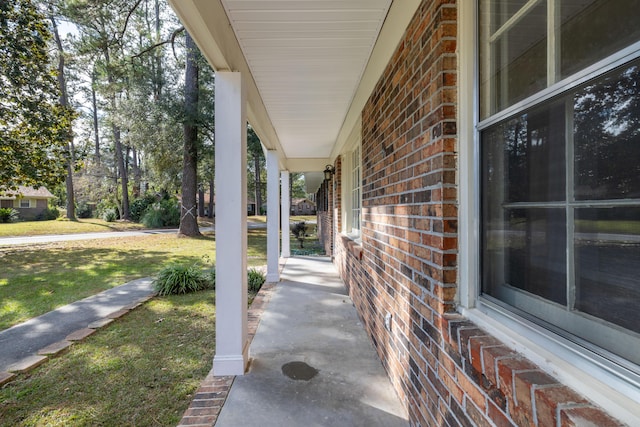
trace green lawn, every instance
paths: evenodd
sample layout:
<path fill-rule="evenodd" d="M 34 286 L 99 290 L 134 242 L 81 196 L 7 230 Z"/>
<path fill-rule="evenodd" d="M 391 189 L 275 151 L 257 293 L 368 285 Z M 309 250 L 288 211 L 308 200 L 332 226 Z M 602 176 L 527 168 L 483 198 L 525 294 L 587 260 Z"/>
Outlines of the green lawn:
<path fill-rule="evenodd" d="M 55 234 L 66 234 L 95 232 L 114 231 L 121 231 L 141 229 L 145 228 L 143 224 L 117 221 L 113 222 L 107 222 L 101 219 L 90 218 L 92 219 L 79 219 L 76 221 L 71 221 L 64 219 L 45 221 L 28 221 L 12 223 L 0 223 L 0 237 L 11 237 Z"/>
<path fill-rule="evenodd" d="M 0 262 L 3 266 L 0 275 L 0 330 L 24 321 L 72 302 L 135 279 L 153 275 L 170 262 L 208 262 L 210 267 L 215 259 L 215 238 L 210 234 L 194 239 L 177 237 L 173 234 L 156 235 L 67 242 L 41 245 L 0 248 Z M 248 231 L 248 266 L 266 265 L 266 229 Z"/>
<path fill-rule="evenodd" d="M 64 354 L 49 361 L 29 374 L 23 374 L 0 390 L 0 426 L 173 426 L 177 425 L 200 383 L 210 370 L 215 347 L 215 320 L 214 291 L 208 291 L 191 294 L 166 297 L 157 297 L 83 341 L 74 345 Z"/>

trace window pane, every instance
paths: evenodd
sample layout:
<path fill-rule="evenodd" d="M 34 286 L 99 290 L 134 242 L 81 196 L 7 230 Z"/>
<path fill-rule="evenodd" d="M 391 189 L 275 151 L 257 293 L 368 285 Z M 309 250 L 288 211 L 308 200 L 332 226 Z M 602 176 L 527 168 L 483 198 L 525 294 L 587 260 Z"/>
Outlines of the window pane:
<path fill-rule="evenodd" d="M 565 201 L 565 136 L 564 103 L 560 102 L 522 115 L 490 129 L 482 133 L 482 140 L 485 168 L 485 176 L 487 188 L 491 188 L 493 203 L 518 202 Z"/>
<path fill-rule="evenodd" d="M 501 218 L 491 218 L 485 221 L 484 244 L 484 264 L 483 291 L 489 295 L 498 296 L 498 289 L 505 285 L 520 289 L 554 302 L 566 305 L 566 259 L 565 255 L 566 239 L 566 225 L 564 209 L 507 209 Z"/>
<path fill-rule="evenodd" d="M 542 1 L 513 23 L 502 23 L 514 8 L 514 4 L 502 6 L 497 2 L 481 2 L 481 17 L 488 22 L 481 22 L 481 44 L 480 53 L 483 70 L 481 74 L 481 117 L 485 118 L 546 87 L 547 81 L 547 59 L 546 2 Z"/>
<path fill-rule="evenodd" d="M 640 208 L 619 207 L 617 208 L 590 208 L 576 209 L 575 214 L 576 299 L 575 309 L 592 315 L 636 332 L 640 332 L 640 258 Z"/>
<path fill-rule="evenodd" d="M 575 189 L 575 200 L 591 200 L 640 198 L 640 60 L 631 65 L 608 75 L 576 93 L 574 97 Z"/>
<path fill-rule="evenodd" d="M 638 14 L 640 10 L 640 0 L 562 0 L 561 5 L 562 23 L 560 39 L 561 43 L 561 78 L 566 77 L 610 55 L 618 50 L 630 45 L 640 39 L 640 27 L 638 23 Z"/>

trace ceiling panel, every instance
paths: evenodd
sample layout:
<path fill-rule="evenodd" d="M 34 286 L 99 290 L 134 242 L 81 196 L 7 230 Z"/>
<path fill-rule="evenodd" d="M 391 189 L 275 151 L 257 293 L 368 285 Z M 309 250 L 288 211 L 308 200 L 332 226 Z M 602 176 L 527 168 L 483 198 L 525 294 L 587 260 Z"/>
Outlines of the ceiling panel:
<path fill-rule="evenodd" d="M 252 74 L 284 152 L 288 158 L 300 158 L 329 157 L 334 144 L 391 4 L 391 0 L 221 0 Z"/>

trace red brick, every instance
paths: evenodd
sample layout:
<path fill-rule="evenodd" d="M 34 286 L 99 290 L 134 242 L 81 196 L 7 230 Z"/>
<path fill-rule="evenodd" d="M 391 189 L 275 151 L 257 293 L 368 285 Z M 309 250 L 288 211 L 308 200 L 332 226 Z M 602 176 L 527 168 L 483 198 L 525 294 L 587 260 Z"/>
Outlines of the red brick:
<path fill-rule="evenodd" d="M 599 409 L 591 406 L 587 406 L 585 407 L 579 407 L 563 409 L 560 409 L 561 427 L 585 427 L 589 426 L 600 427 L 621 427 L 623 424 L 614 419 Z"/>
<path fill-rule="evenodd" d="M 489 417 L 496 427 L 511 427 L 516 426 L 503 411 L 496 405 L 490 401 L 488 404 L 488 409 L 487 413 Z"/>
<path fill-rule="evenodd" d="M 486 408 L 487 402 L 487 396 L 479 389 L 477 385 L 466 376 L 462 371 L 458 370 L 456 378 L 461 388 L 465 393 L 478 407 L 482 408 Z"/>
<path fill-rule="evenodd" d="M 469 339 L 470 360 L 473 367 L 480 373 L 484 372 L 482 365 L 482 348 L 488 346 L 493 346 L 502 344 L 500 341 L 491 336 L 481 336 L 479 337 L 473 337 Z"/>
<path fill-rule="evenodd" d="M 515 390 L 513 394 L 514 403 L 517 408 L 516 414 L 514 414 L 514 419 L 520 424 L 534 425 L 536 416 L 533 412 L 532 394 L 538 386 L 542 386 L 558 384 L 558 382 L 553 378 L 539 370 L 533 371 L 514 371 L 513 375 L 515 386 Z"/>
<path fill-rule="evenodd" d="M 548 425 L 553 426 L 557 426 L 557 411 L 558 405 L 576 404 L 581 403 L 588 403 L 585 399 L 564 385 L 559 384 L 552 386 L 540 387 L 535 389 L 536 414 L 539 425 L 544 426 Z"/>
<path fill-rule="evenodd" d="M 97 330 L 88 328 L 84 328 L 73 332 L 66 337 L 65 340 L 70 341 L 78 341 L 83 339 L 93 334 Z"/>
<path fill-rule="evenodd" d="M 506 399 L 508 407 L 511 412 L 515 411 L 514 392 L 513 386 L 514 374 L 521 371 L 535 370 L 537 367 L 527 360 L 517 356 L 503 359 L 498 359 L 497 363 L 498 369 L 498 387 L 503 392 Z"/>
<path fill-rule="evenodd" d="M 498 386 L 497 367 L 496 360 L 507 357 L 513 357 L 517 354 L 504 345 L 498 345 L 496 346 L 486 346 L 482 348 L 482 359 L 483 373 L 485 377 L 497 387 Z"/>

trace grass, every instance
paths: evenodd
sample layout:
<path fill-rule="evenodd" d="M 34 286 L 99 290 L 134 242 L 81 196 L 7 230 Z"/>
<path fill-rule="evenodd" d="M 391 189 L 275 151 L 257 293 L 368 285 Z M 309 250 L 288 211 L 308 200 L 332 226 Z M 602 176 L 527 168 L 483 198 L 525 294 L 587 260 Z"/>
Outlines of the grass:
<path fill-rule="evenodd" d="M 14 237 L 57 234 L 91 233 L 96 232 L 130 231 L 135 230 L 142 230 L 147 228 L 141 223 L 122 221 L 107 222 L 101 219 L 92 218 L 88 219 L 79 219 L 75 221 L 70 221 L 65 218 L 47 221 L 28 221 L 12 223 L 0 223 L 0 237 Z M 213 225 L 213 221 L 207 218 L 198 218 L 199 227 L 207 227 Z"/>
<path fill-rule="evenodd" d="M 201 381 L 209 372 L 215 348 L 214 320 L 215 316 L 214 291 L 206 291 L 191 294 L 156 298 L 72 347 L 62 356 L 54 359 L 28 374 L 21 374 L 17 379 L 0 389 L 0 426 L 66 426 L 70 425 L 137 426 L 176 426 L 188 406 Z"/>
<path fill-rule="evenodd" d="M 0 237 L 12 237 L 53 234 L 66 234 L 95 232 L 114 231 L 122 231 L 144 229 L 144 225 L 136 223 L 119 221 L 111 222 L 107 222 L 101 219 L 79 219 L 76 221 L 70 221 L 66 219 L 62 219 L 46 221 L 28 221 L 12 223 L 4 223 L 0 224 Z"/>
<path fill-rule="evenodd" d="M 215 239 L 209 234 L 199 238 L 178 238 L 172 233 L 145 236 L 66 242 L 32 246 L 20 246 L 0 248 L 0 262 L 3 266 L 0 275 L 0 330 L 4 329 L 64 305 L 137 278 L 151 276 L 171 262 L 203 262 L 203 255 L 207 255 L 209 263 L 215 260 Z M 248 266 L 258 266 L 266 264 L 266 229 L 248 230 Z"/>

